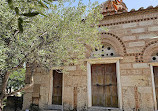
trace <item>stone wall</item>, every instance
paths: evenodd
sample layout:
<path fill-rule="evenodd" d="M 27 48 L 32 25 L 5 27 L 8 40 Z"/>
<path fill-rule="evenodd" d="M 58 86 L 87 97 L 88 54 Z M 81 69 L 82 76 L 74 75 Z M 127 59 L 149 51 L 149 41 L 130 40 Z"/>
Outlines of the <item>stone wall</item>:
<path fill-rule="evenodd" d="M 25 91 L 24 97 L 23 108 L 24 109 L 25 109 L 29 108 L 30 104 L 36 104 L 40 106 L 42 108 L 46 105 L 50 104 L 49 103 L 49 99 L 48 101 L 49 97 L 50 81 L 48 80 L 52 79 L 50 77 L 49 71 L 43 69 L 37 65 L 36 64 L 35 69 L 33 73 L 34 85 Z M 26 74 L 26 79 L 27 83 L 30 83 L 31 75 L 30 76 L 32 69 L 31 71 L 31 67 L 27 67 Z"/>
<path fill-rule="evenodd" d="M 72 66 L 64 68 L 67 69 L 68 72 L 65 74 L 64 75 L 64 80 L 63 99 L 64 109 L 76 109 L 80 110 L 86 108 L 87 104 L 87 74 L 85 70 L 84 72 L 84 70 L 79 67 L 81 66 Z"/>
<path fill-rule="evenodd" d="M 108 27 L 109 31 L 110 32 L 104 32 L 103 31 L 102 36 L 105 40 L 110 34 L 111 38 L 118 37 L 122 43 L 122 47 L 124 48 L 123 60 L 120 60 L 120 69 L 121 77 L 122 93 L 123 109 L 125 109 L 125 111 L 131 111 L 135 108 L 137 107 L 142 111 L 150 111 L 154 110 L 154 103 L 153 94 L 152 83 L 151 70 L 148 63 L 151 62 L 151 58 L 150 58 L 152 54 L 155 50 L 158 50 L 157 43 L 158 39 L 156 38 L 158 35 L 158 24 L 157 13 L 153 11 L 153 13 L 151 10 L 150 14 L 147 12 L 141 13 L 137 12 L 137 14 L 129 14 L 125 16 L 121 15 L 116 17 L 108 17 L 101 21 L 101 26 L 106 27 L 104 26 Z M 109 23 L 114 23 L 112 24 L 108 26 Z M 120 50 L 122 49 L 119 46 Z M 111 41 L 113 41 L 112 38 Z"/>
<path fill-rule="evenodd" d="M 120 60 L 120 80 L 122 88 L 121 90 L 122 96 L 121 100 L 122 102 L 122 106 L 125 111 L 133 111 L 134 109 L 138 109 L 141 111 L 153 111 L 155 106 L 154 105 L 153 88 L 152 83 L 151 70 L 148 63 L 151 62 L 151 56 L 154 51 L 158 51 L 158 8 L 154 8 L 156 9 L 151 9 L 143 11 L 133 12 L 105 17 L 100 23 L 100 27 L 107 27 L 109 31 L 107 32 L 102 32 L 101 37 L 104 44 L 108 43 L 114 48 L 116 52 L 119 56 L 123 57 L 123 60 Z M 63 106 L 65 110 L 70 110 L 75 109 L 80 110 L 87 109 L 88 100 L 87 85 L 87 71 L 83 70 L 78 66 L 70 66 L 64 68 L 67 69 L 67 72 L 63 74 Z M 34 80 L 34 86 L 26 91 L 24 97 L 24 109 L 28 107 L 30 103 L 39 104 L 40 108 L 51 104 L 52 88 L 52 72 L 48 72 L 37 67 L 35 71 Z M 27 77 L 30 73 L 28 67 L 27 69 Z"/>

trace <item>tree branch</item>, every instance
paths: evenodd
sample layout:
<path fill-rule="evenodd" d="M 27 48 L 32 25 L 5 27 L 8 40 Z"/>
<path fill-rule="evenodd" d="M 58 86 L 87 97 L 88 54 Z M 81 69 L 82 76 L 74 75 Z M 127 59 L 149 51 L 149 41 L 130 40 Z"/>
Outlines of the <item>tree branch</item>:
<path fill-rule="evenodd" d="M 18 70 L 16 69 L 22 68 L 23 64 L 24 63 L 26 58 L 38 48 L 40 48 L 44 42 L 43 40 L 42 42 L 41 42 L 36 46 L 28 53 L 27 53 L 21 62 L 20 64 L 19 62 L 19 65 L 15 67 L 13 67 L 13 70 Z M 48 33 L 46 32 L 44 32 L 40 37 L 44 36 L 44 35 Z"/>
<path fill-rule="evenodd" d="M 31 82 L 32 83 L 25 85 L 26 86 L 20 89 L 15 91 L 8 94 L 5 94 L 5 98 L 6 97 L 13 95 L 14 95 L 18 92 L 24 91 L 33 86 L 34 82 L 33 76 L 35 65 L 33 65 L 33 67 L 31 69 L 31 79 L 32 77 Z"/>
<path fill-rule="evenodd" d="M 5 94 L 5 97 L 12 96 L 10 95 L 15 95 L 16 93 L 24 91 L 33 86 L 34 82 L 33 82 L 30 84 L 24 85 L 26 86 L 20 89 L 15 91 L 8 94 Z"/>
<path fill-rule="evenodd" d="M 5 75 L 3 79 L 2 80 L 2 92 L 0 96 L 1 101 L 3 99 L 5 95 L 5 91 L 9 77 L 10 73 L 6 72 L 5 71 Z"/>
<path fill-rule="evenodd" d="M 10 93 L 9 95 L 5 93 L 6 87 L 7 87 L 7 83 L 9 78 L 9 76 L 11 72 L 7 71 L 5 73 L 4 79 L 2 81 L 2 92 L 0 96 L 0 100 L 4 99 L 6 95 L 7 96 L 11 95 Z M 24 63 L 26 58 L 38 48 L 41 48 L 44 42 L 44 40 L 41 42 L 36 46 L 28 53 L 27 53 L 23 59 L 19 64 L 18 66 L 17 64 L 17 66 L 10 69 L 12 71 L 14 71 L 20 68 L 22 68 L 23 64 Z M 13 94 L 23 90 L 25 89 L 25 87 L 22 89 L 18 90 L 14 92 L 13 93 Z M 41 37 L 45 35 L 46 34 L 48 33 L 46 32 L 44 32 L 41 36 Z M 27 86 L 26 89 L 28 88 Z"/>

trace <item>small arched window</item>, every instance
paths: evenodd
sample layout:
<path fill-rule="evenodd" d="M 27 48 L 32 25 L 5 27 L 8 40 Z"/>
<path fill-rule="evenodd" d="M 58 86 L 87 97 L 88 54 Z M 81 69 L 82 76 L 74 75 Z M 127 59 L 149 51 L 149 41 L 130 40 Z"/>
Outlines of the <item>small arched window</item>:
<path fill-rule="evenodd" d="M 152 62 L 158 62 L 158 50 L 157 52 L 152 54 L 151 59 Z"/>
<path fill-rule="evenodd" d="M 110 45 L 102 45 L 101 49 L 95 49 L 95 51 L 91 53 L 91 58 L 101 58 L 108 57 L 112 57 L 116 56 L 116 54 L 114 48 Z"/>

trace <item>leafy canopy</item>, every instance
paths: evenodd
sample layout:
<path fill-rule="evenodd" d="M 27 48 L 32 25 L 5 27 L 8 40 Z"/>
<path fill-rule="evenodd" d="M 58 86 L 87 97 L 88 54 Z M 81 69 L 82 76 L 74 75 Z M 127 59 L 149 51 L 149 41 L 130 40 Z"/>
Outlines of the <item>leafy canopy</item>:
<path fill-rule="evenodd" d="M 1 22 L 0 31 L 0 37 L 1 35 L 0 42 L 0 70 L 10 71 L 14 68 L 25 62 L 33 63 L 34 62 L 38 63 L 50 69 L 53 66 L 69 65 L 71 63 L 75 63 L 79 60 L 85 58 L 85 54 L 87 50 L 84 45 L 88 45 L 93 48 L 97 46 L 100 42 L 98 34 L 98 28 L 97 26 L 102 17 L 100 13 L 100 7 L 94 4 L 90 3 L 87 5 L 83 4 L 82 1 L 79 1 L 78 5 L 73 5 L 73 2 L 69 0 L 65 1 L 60 0 L 57 2 L 53 2 L 48 5 L 45 5 L 46 7 L 49 6 L 49 10 L 42 8 L 37 5 L 41 5 L 38 0 L 7 0 L 12 2 L 8 4 L 5 0 L 1 0 L 0 13 L 0 24 Z M 42 15 L 37 14 L 37 15 L 31 17 L 25 15 L 34 12 L 42 13 Z M 49 0 L 42 3 L 46 4 L 48 2 L 52 2 Z M 24 33 L 18 33 L 22 31 Z"/>
<path fill-rule="evenodd" d="M 10 89 L 18 90 L 24 87 L 25 85 L 25 81 L 24 83 L 25 77 L 25 68 L 20 68 L 22 69 L 18 69 L 18 70 L 13 72 L 10 76 L 8 82 L 7 88 L 12 88 Z"/>

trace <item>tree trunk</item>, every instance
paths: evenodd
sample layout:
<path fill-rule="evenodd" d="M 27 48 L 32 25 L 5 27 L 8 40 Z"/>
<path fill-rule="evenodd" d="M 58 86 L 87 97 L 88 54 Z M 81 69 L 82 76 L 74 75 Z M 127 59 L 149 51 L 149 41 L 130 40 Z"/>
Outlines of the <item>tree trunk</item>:
<path fill-rule="evenodd" d="M 10 73 L 6 71 L 4 74 L 4 78 L 2 78 L 2 88 L 0 96 L 0 111 L 2 111 L 3 103 L 3 101 L 5 97 L 6 89 L 8 80 Z"/>
<path fill-rule="evenodd" d="M 33 67 L 31 69 L 31 76 L 32 80 L 31 78 L 31 83 L 26 85 L 22 88 L 16 91 L 12 92 L 11 92 L 8 94 L 6 94 L 6 90 L 7 84 L 9 78 L 10 72 L 6 71 L 4 74 L 4 78 L 2 80 L 2 88 L 0 96 L 0 111 L 2 111 L 3 106 L 3 102 L 4 98 L 8 97 L 9 96 L 14 95 L 18 92 L 24 91 L 25 90 L 33 86 L 34 82 L 33 76 L 34 68 L 34 64 Z"/>

